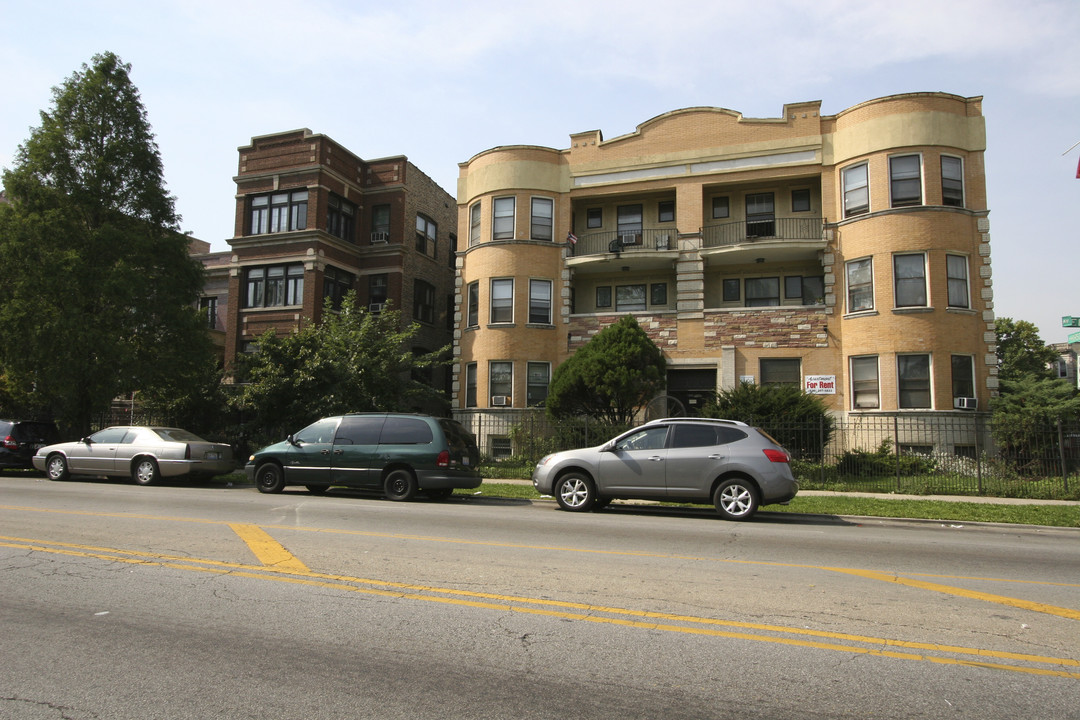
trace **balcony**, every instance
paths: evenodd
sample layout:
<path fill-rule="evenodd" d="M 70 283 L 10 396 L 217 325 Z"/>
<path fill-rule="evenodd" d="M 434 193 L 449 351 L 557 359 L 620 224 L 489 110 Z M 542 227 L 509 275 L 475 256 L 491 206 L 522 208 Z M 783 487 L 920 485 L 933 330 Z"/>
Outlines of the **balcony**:
<path fill-rule="evenodd" d="M 729 263 L 748 262 L 762 258 L 769 260 L 810 258 L 826 246 L 825 219 L 818 217 L 798 217 L 794 218 L 772 218 L 737 221 L 707 226 L 701 228 L 703 257 L 716 259 L 722 255 L 724 261 Z"/>
<path fill-rule="evenodd" d="M 571 256 L 566 263 L 577 268 L 578 272 L 601 271 L 611 261 L 617 259 L 625 269 L 643 270 L 662 268 L 670 268 L 678 257 L 678 231 L 674 228 L 644 229 L 633 231 L 607 231 L 581 234 L 576 245 L 571 247 Z"/>

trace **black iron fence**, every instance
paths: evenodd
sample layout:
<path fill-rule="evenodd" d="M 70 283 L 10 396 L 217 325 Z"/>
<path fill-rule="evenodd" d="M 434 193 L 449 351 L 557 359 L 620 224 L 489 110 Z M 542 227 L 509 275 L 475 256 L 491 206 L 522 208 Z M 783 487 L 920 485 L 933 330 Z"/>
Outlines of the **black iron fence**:
<path fill-rule="evenodd" d="M 850 491 L 1080 499 L 1080 423 L 1057 422 L 1035 427 L 1021 428 L 995 424 L 989 415 L 969 413 L 851 417 L 828 423 L 807 424 L 764 420 L 755 421 L 793 453 L 792 467 L 802 488 Z M 560 450 L 598 445 L 625 429 L 587 420 L 553 422 L 540 412 L 511 411 L 459 413 L 455 415 L 476 437 L 490 475 L 525 475 L 543 455 Z"/>
<path fill-rule="evenodd" d="M 801 217 L 799 218 L 776 218 L 729 222 L 715 225 L 706 226 L 701 229 L 703 247 L 710 248 L 736 244 L 755 239 L 808 240 L 822 240 L 825 221 L 820 217 Z"/>
<path fill-rule="evenodd" d="M 672 227 L 664 229 L 642 229 L 631 231 L 607 231 L 582 234 L 572 249 L 573 256 L 583 256 L 610 253 L 643 253 L 662 251 L 677 250 L 678 231 Z"/>

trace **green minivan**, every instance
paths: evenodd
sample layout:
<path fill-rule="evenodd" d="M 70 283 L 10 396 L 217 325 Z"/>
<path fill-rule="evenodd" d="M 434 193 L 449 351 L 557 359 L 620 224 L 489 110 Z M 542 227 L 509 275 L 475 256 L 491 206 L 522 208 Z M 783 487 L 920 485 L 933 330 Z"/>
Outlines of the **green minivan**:
<path fill-rule="evenodd" d="M 456 420 L 417 414 L 391 413 L 355 413 L 321 419 L 280 442 L 259 450 L 251 456 L 244 470 L 262 493 L 279 493 L 288 485 L 302 485 L 315 494 L 325 493 L 332 485 L 380 491 L 391 500 L 404 501 L 413 499 L 418 493 L 440 499 L 450 496 L 455 488 L 477 488 L 483 481 L 477 469 L 479 453 L 474 437 Z"/>

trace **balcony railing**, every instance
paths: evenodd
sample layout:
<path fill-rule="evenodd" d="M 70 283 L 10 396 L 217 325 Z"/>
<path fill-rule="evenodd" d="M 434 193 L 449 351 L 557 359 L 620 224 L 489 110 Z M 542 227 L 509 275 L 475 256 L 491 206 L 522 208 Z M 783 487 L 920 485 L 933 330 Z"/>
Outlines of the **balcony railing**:
<path fill-rule="evenodd" d="M 610 253 L 646 253 L 660 251 L 677 250 L 678 231 L 672 227 L 664 229 L 645 229 L 634 231 L 608 231 L 582 234 L 572 248 L 573 256 L 583 256 Z"/>
<path fill-rule="evenodd" d="M 717 248 L 761 239 L 782 240 L 821 240 L 824 236 L 824 219 L 819 217 L 801 217 L 797 218 L 779 218 L 732 222 L 702 227 L 702 243 L 704 248 Z"/>

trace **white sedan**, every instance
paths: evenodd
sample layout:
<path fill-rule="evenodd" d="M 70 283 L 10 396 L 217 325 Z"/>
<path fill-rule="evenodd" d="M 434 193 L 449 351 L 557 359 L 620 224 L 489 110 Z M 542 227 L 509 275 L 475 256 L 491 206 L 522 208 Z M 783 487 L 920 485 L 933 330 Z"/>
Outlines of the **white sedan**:
<path fill-rule="evenodd" d="M 78 441 L 45 446 L 38 450 L 33 458 L 34 467 L 43 472 L 52 480 L 65 480 L 71 475 L 110 476 L 130 476 L 136 484 L 149 485 L 162 478 L 187 476 L 207 478 L 235 470 L 232 448 L 226 444 L 208 442 L 186 430 L 165 427 L 121 426 L 106 428 Z"/>

